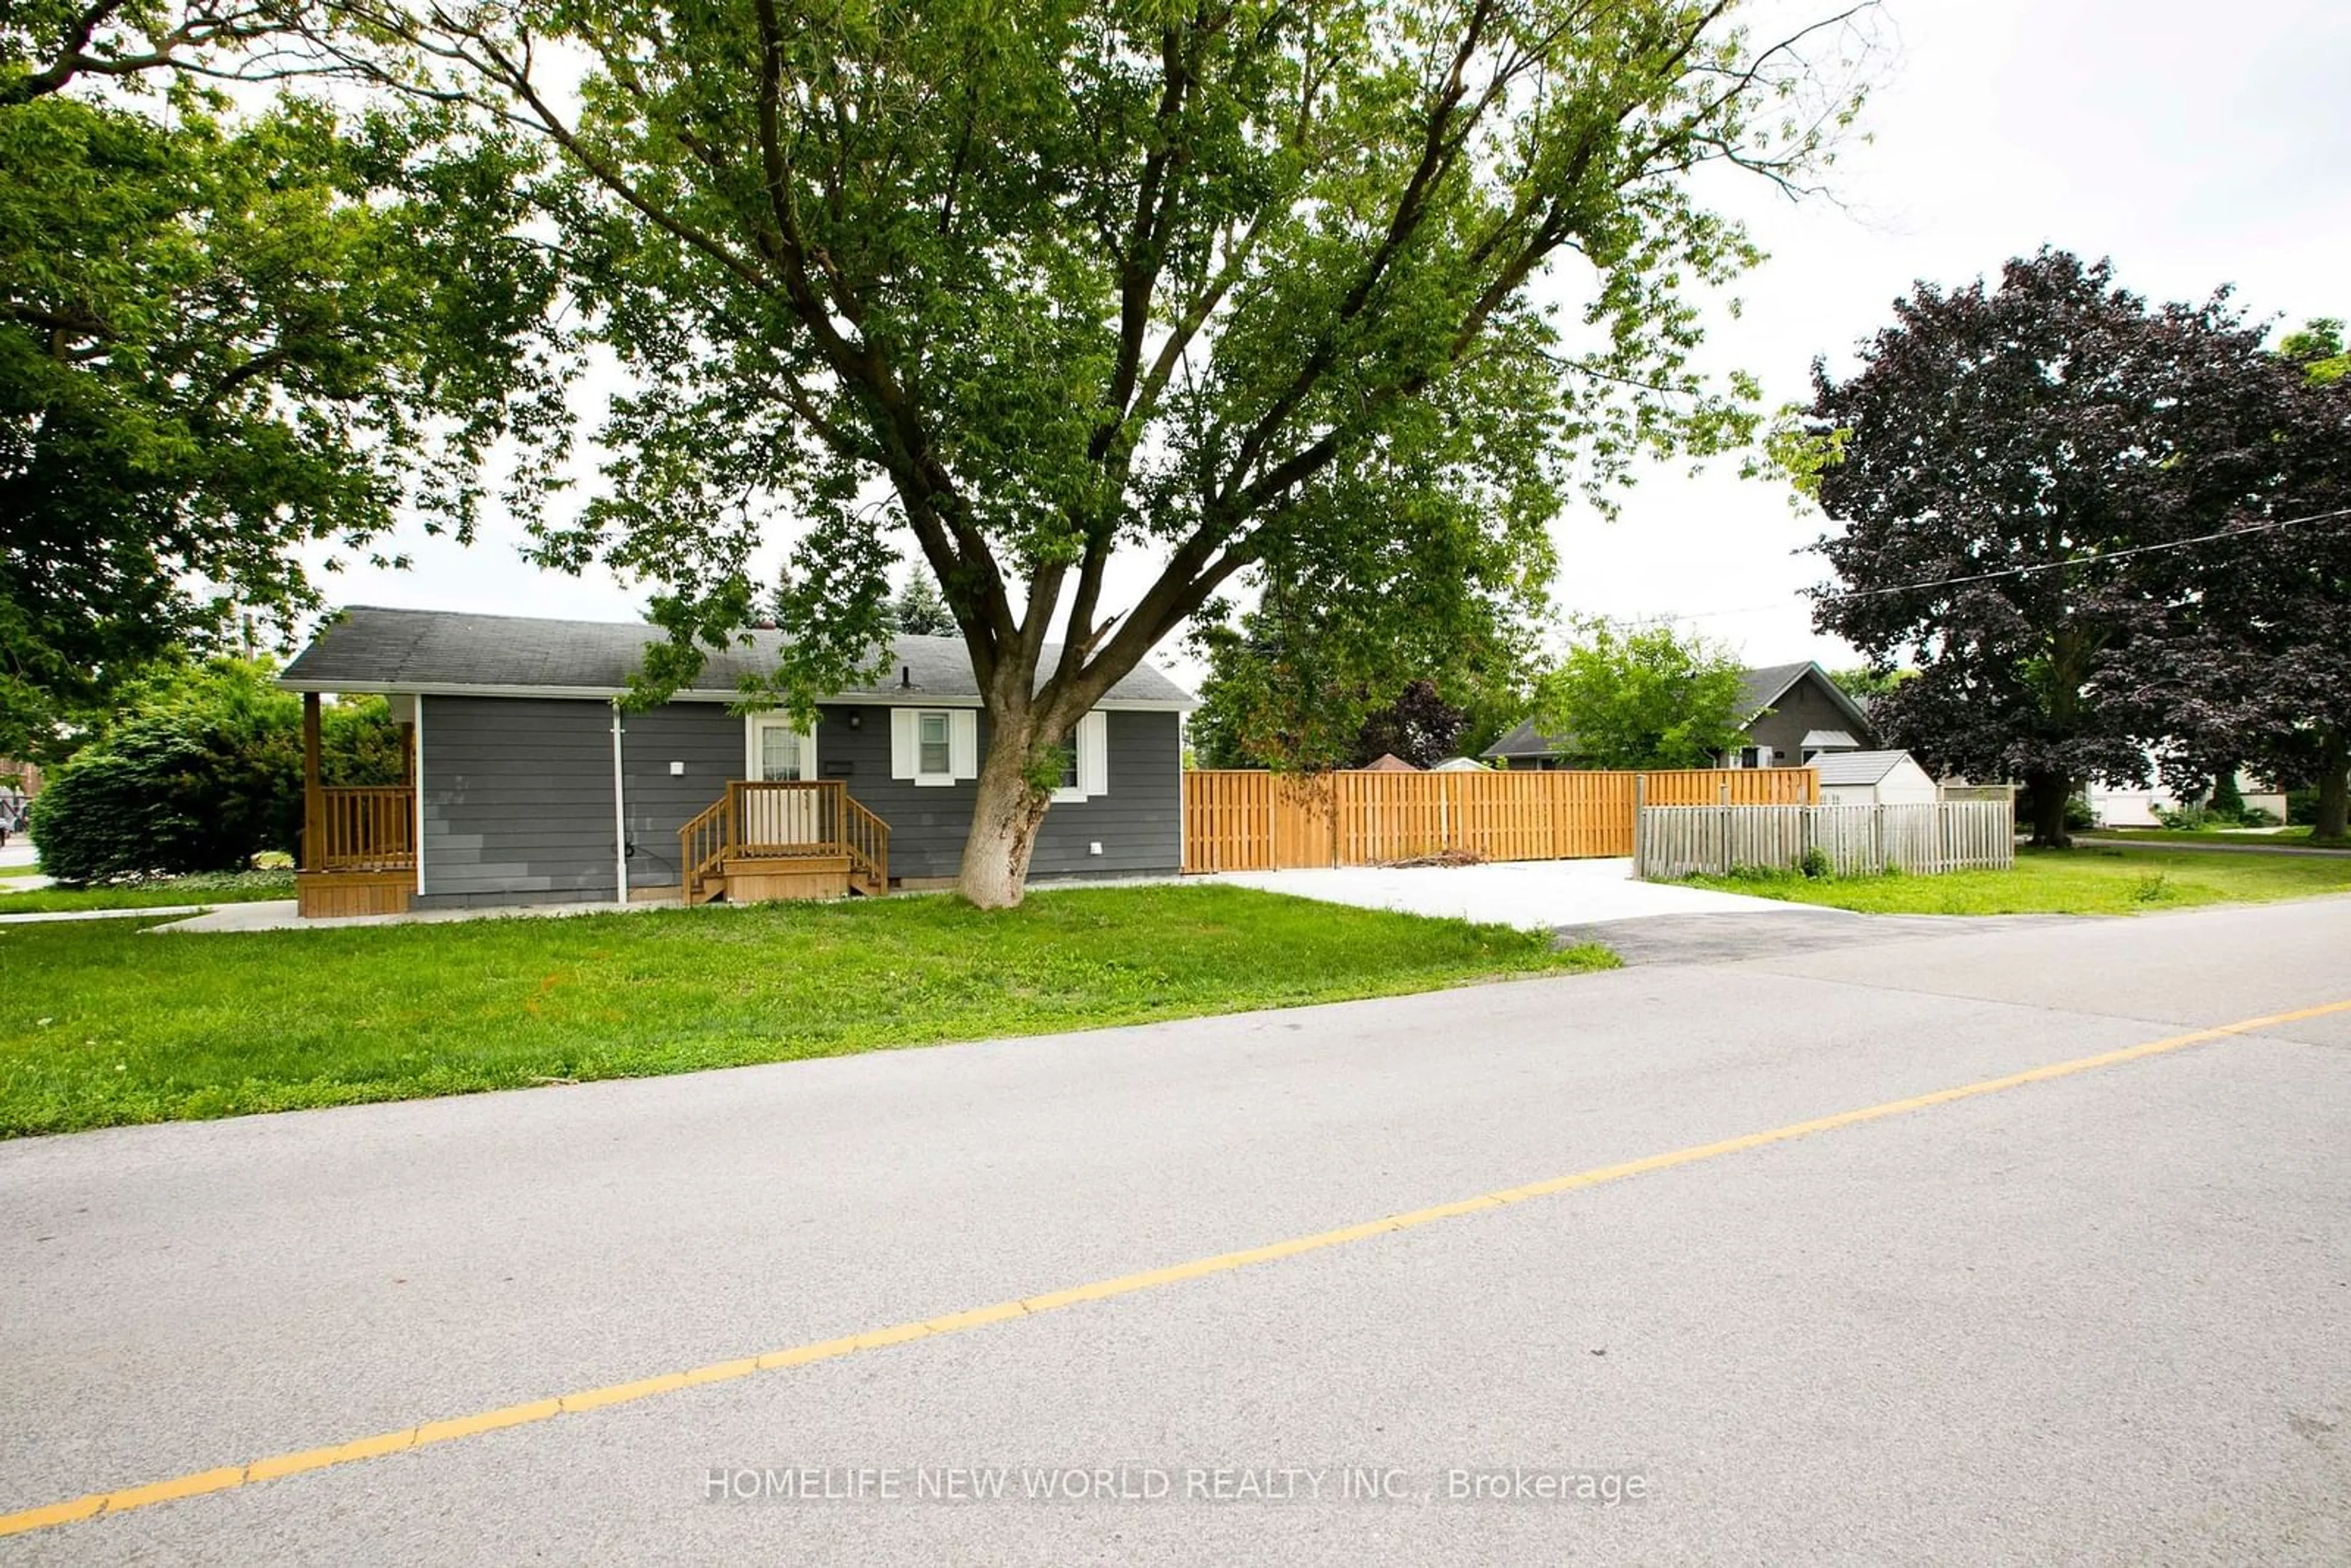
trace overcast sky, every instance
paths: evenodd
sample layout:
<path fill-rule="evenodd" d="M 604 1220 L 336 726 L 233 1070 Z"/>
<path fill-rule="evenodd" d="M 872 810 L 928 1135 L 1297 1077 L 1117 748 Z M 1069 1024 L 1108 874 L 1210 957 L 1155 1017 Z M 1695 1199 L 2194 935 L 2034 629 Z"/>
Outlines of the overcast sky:
<path fill-rule="evenodd" d="M 2122 284 L 2150 298 L 2201 299 L 2224 283 L 2256 317 L 2351 317 L 2351 6 L 2336 0 L 1888 0 L 1881 27 L 1894 47 L 1864 117 L 1869 143 L 1849 145 L 1830 177 L 1839 201 L 1794 204 L 1752 184 L 1722 186 L 1722 204 L 1748 221 L 1771 258 L 1742 282 L 1743 316 L 1716 322 L 1708 360 L 1756 372 L 1771 404 L 1804 398 L 1813 355 L 1849 366 L 1854 343 L 1888 319 L 1890 302 L 1918 278 L 1961 284 L 2045 243 L 2115 260 Z M 1817 559 L 1798 553 L 1822 525 L 1791 511 L 1783 487 L 1736 478 L 1729 464 L 1693 479 L 1682 465 L 1649 471 L 1614 523 L 1573 509 L 1555 525 L 1562 563 L 1556 594 L 1563 609 L 1622 618 L 1673 617 L 1730 643 L 1757 664 L 1814 656 L 1832 665 L 1853 662 L 1849 649 L 1813 632 L 1800 590 L 1822 576 Z M 582 579 L 535 570 L 519 560 L 513 533 L 490 528 L 472 549 L 407 539 L 416 565 L 410 572 L 349 571 L 327 581 L 332 601 L 619 620 L 639 613 L 643 593 L 599 571 Z M 1197 672 L 1173 655 L 1165 661 L 1185 679 Z"/>

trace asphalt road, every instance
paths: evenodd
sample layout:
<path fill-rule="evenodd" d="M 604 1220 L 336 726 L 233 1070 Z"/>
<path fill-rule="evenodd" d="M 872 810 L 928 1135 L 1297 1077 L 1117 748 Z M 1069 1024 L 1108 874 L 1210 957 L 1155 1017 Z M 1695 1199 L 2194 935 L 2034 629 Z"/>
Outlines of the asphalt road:
<path fill-rule="evenodd" d="M 1088 1301 L 2 1539 L 0 1563 L 2342 1563 L 2351 1560 L 2351 1011 L 2339 1011 L 1749 1147 L 1721 1141 L 2238 1021 L 2351 999 L 2351 899 L 2105 922 L 1855 929 L 1839 943 L 1660 945 L 1622 972 L 1223 1019 L 475 1098 L 104 1133 L 0 1145 L 0 1513 L 1031 1296 L 1680 1150 L 1682 1162 Z M 1001 1501 L 871 1495 L 1000 1484 Z M 1168 1495 L 1030 1501 L 1048 1471 L 1054 1489 Z"/>

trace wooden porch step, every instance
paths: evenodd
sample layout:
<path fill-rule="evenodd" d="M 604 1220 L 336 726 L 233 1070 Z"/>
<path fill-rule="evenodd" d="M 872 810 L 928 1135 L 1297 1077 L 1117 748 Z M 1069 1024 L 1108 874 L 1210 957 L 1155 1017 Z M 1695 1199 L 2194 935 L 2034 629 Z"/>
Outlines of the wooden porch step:
<path fill-rule="evenodd" d="M 726 858 L 721 870 L 725 895 L 731 904 L 795 899 L 839 898 L 849 895 L 852 882 L 850 862 L 846 855 L 792 855 L 789 856 L 737 856 Z"/>

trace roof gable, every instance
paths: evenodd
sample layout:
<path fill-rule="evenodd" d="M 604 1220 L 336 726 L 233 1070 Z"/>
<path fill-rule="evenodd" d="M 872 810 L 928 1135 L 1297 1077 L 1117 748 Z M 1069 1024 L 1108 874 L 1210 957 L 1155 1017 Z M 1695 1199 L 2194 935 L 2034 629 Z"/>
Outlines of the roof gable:
<path fill-rule="evenodd" d="M 1867 738 L 1876 733 L 1865 712 L 1813 660 L 1750 668 L 1741 671 L 1742 687 L 1737 709 L 1742 729 L 1778 706 L 1792 690 L 1811 680 L 1826 700 L 1846 716 L 1857 734 Z M 1538 758 L 1567 754 L 1570 737 L 1545 735 L 1531 716 L 1519 722 L 1479 755 L 1490 758 Z"/>
<path fill-rule="evenodd" d="M 1833 706 L 1839 709 L 1864 737 L 1876 734 L 1865 711 L 1813 660 L 1784 664 L 1752 668 L 1743 672 L 1744 685 L 1741 700 L 1742 722 L 1750 724 L 1768 711 L 1779 707 L 1791 691 L 1808 682 Z"/>

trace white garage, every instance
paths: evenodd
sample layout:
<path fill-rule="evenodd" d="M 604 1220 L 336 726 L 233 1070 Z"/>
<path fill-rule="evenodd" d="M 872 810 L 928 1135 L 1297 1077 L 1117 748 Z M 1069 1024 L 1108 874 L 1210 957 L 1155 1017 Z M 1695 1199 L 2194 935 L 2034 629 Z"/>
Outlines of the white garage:
<path fill-rule="evenodd" d="M 1869 750 L 1823 754 L 1812 760 L 1819 774 L 1821 798 L 1823 804 L 1854 805 L 1886 804 L 1934 804 L 1939 797 L 1936 782 L 1906 750 Z"/>

